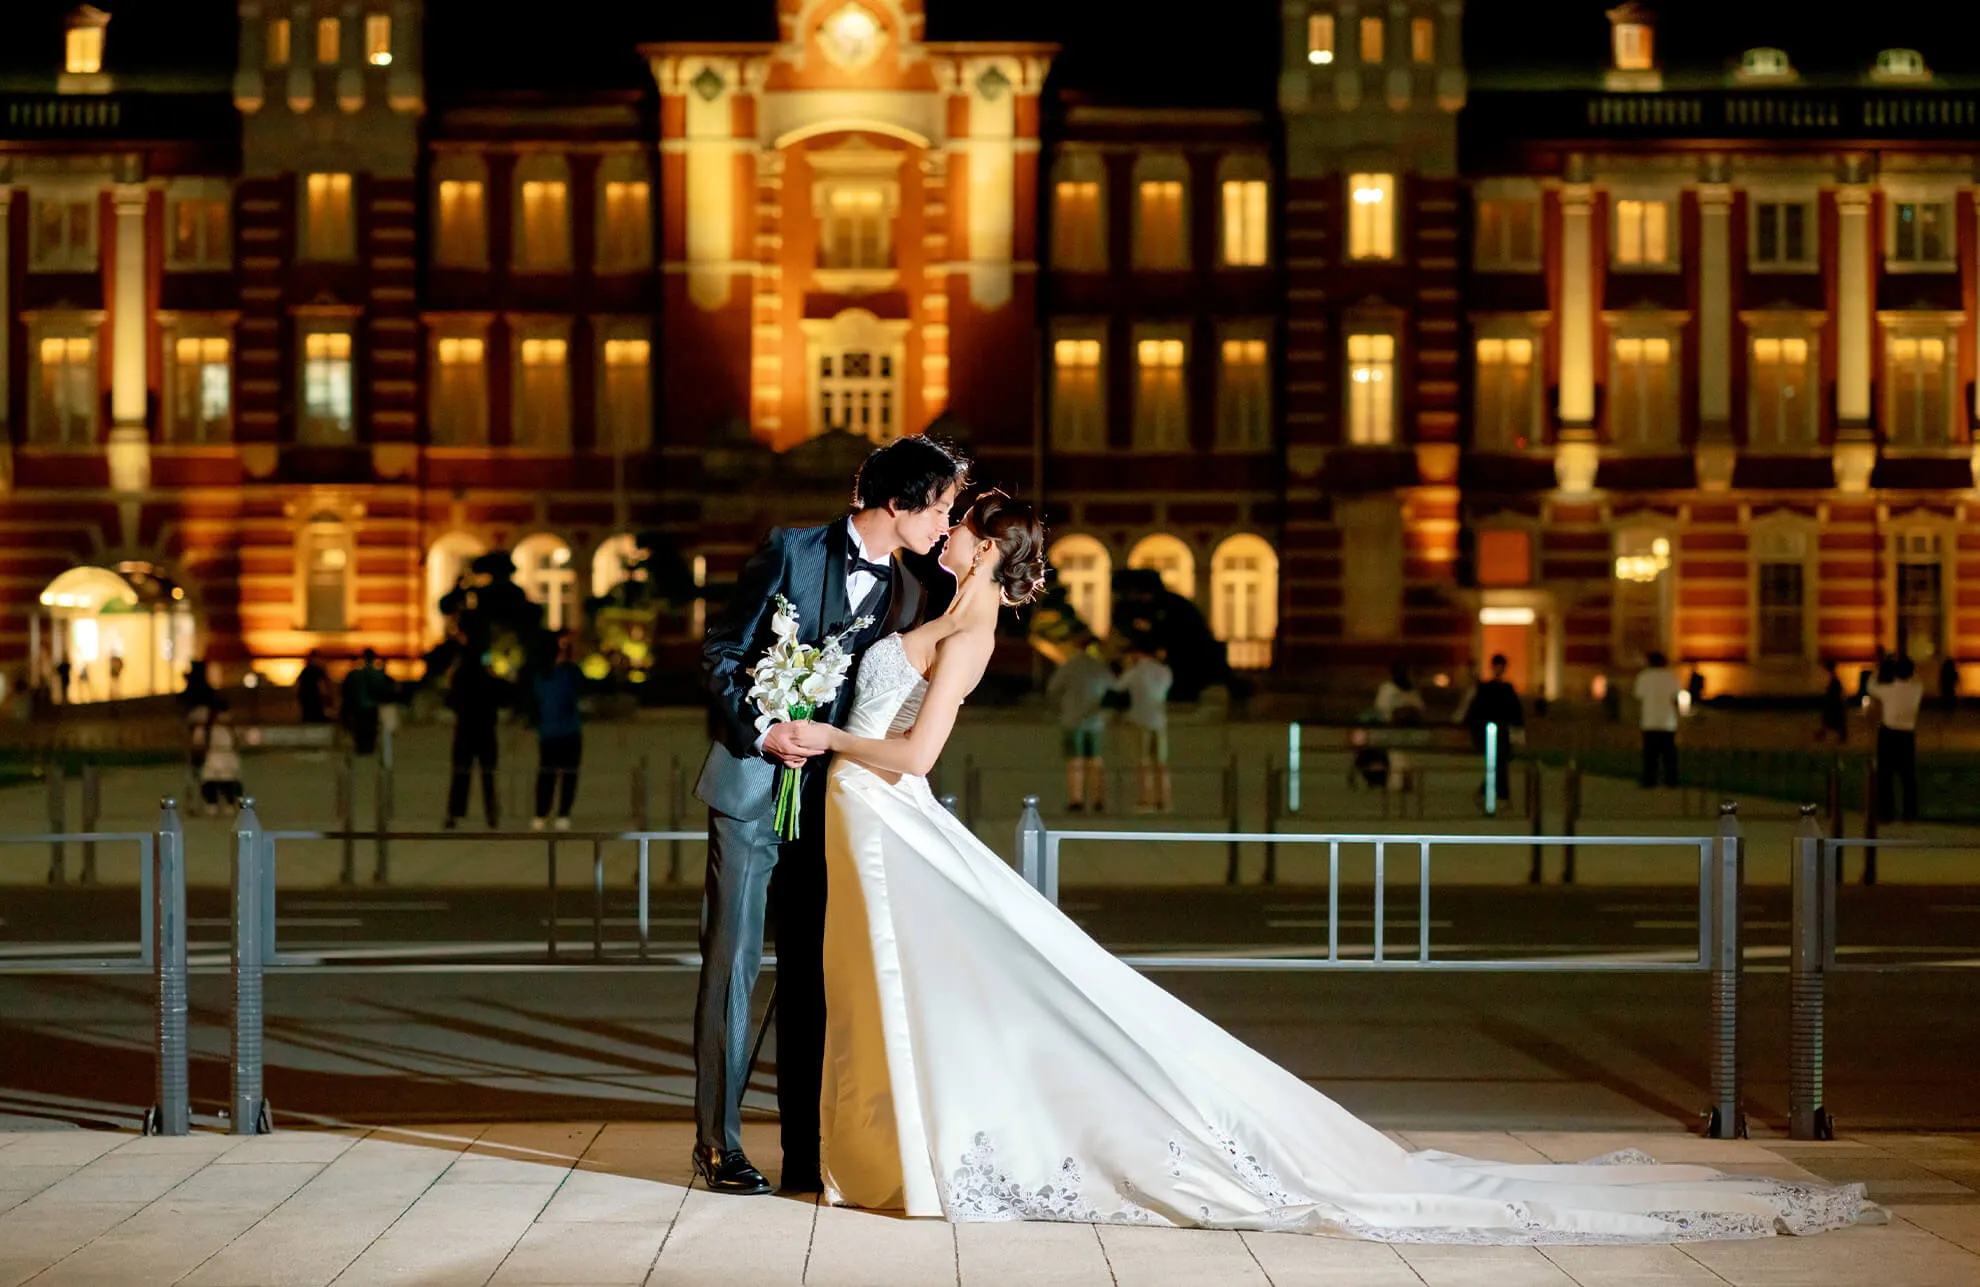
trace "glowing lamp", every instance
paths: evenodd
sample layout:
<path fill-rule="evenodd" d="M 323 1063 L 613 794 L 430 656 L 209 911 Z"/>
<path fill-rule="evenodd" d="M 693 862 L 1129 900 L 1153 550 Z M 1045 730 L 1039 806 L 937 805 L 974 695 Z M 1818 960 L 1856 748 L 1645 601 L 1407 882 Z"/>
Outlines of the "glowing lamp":
<path fill-rule="evenodd" d="M 1331 50 L 1316 50 L 1309 51 L 1309 63 L 1316 65 L 1328 65 L 1333 61 L 1333 54 Z"/>
<path fill-rule="evenodd" d="M 1375 187 L 1361 187 L 1355 189 L 1353 193 L 1353 200 L 1358 204 L 1379 204 L 1383 199 L 1382 189 Z"/>

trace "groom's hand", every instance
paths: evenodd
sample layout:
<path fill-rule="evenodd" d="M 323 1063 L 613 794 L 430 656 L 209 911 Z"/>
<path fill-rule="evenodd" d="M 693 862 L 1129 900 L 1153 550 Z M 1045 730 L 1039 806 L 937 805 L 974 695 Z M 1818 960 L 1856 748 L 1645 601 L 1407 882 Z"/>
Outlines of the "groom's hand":
<path fill-rule="evenodd" d="M 791 729 L 791 739 L 802 754 L 813 756 L 824 754 L 830 750 L 832 729 L 830 725 L 809 721 L 798 721 L 782 726 Z"/>
<path fill-rule="evenodd" d="M 804 749 L 797 731 L 799 725 L 794 722 L 779 722 L 771 726 L 763 739 L 762 752 L 766 757 L 794 769 L 802 769 L 810 756 L 819 753 Z"/>

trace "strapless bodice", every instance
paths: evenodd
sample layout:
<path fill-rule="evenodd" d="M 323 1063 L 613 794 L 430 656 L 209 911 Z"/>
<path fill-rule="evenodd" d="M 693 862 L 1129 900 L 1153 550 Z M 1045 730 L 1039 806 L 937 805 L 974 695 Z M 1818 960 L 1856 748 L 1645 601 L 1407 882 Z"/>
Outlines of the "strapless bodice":
<path fill-rule="evenodd" d="M 890 634 L 869 647 L 859 664 L 852 706 L 843 727 L 855 737 L 880 739 L 902 735 L 916 720 L 929 683 L 911 665 L 900 633 Z"/>

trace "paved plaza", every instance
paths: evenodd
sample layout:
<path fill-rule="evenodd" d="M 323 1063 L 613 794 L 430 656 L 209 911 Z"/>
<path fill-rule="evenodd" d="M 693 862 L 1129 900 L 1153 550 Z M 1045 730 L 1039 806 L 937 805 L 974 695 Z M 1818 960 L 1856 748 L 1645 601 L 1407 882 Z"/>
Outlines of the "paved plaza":
<path fill-rule="evenodd" d="M 687 1124 L 580 1123 L 293 1131 L 258 1138 L 199 1133 L 178 1140 L 79 1130 L 0 1134 L 0 1284 L 218 1287 L 627 1285 L 842 1284 L 846 1287 L 1037 1284 L 1130 1287 L 1272 1284 L 1278 1287 L 1620 1287 L 1626 1283 L 1675 1287 L 1971 1287 L 1980 1274 L 1980 1136 L 1871 1136 L 1821 1144 L 1704 1140 L 1677 1134 L 1395 1132 L 1398 1142 L 1506 1161 L 1573 1161 L 1621 1147 L 1641 1147 L 1662 1159 L 1780 1177 L 1862 1182 L 1893 1214 L 1889 1226 L 1852 1228 L 1814 1238 L 1648 1247 L 1398 1247 L 1300 1235 L 1037 1224 L 958 1225 L 833 1208 L 808 1197 L 724 1198 L 689 1182 Z M 745 1143 L 774 1157 L 773 1126 L 760 1126 Z"/>

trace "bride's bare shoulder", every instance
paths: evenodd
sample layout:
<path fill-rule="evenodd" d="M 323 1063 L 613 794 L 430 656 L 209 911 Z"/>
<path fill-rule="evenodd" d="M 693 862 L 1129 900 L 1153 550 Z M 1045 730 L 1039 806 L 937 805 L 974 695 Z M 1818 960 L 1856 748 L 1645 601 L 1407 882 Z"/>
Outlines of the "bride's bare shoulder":
<path fill-rule="evenodd" d="M 979 676 L 995 647 L 994 632 L 985 630 L 958 629 L 942 637 L 934 644 L 931 673 L 946 666 L 961 669 L 973 669 Z"/>

